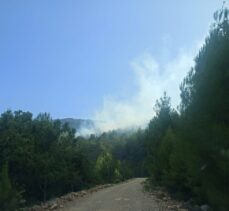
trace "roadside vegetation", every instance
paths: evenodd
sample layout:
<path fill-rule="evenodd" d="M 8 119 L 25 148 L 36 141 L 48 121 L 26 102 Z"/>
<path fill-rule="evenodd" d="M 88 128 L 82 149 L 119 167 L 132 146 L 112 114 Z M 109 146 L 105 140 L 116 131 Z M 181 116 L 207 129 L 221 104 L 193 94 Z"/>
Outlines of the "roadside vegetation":
<path fill-rule="evenodd" d="M 195 59 L 195 66 L 191 69 L 181 85 L 181 104 L 178 112 L 171 108 L 170 103 L 170 98 L 165 95 L 155 105 L 156 115 L 151 121 L 145 132 L 145 138 L 147 153 L 147 167 L 150 177 L 151 184 L 158 184 L 166 187 L 178 196 L 185 199 L 193 198 L 196 203 L 209 203 L 213 210 L 222 211 L 228 210 L 229 204 L 229 136 L 229 23 L 228 19 L 229 11 L 226 9 L 222 9 L 214 14 L 215 23 L 212 27 L 209 34 Z"/>

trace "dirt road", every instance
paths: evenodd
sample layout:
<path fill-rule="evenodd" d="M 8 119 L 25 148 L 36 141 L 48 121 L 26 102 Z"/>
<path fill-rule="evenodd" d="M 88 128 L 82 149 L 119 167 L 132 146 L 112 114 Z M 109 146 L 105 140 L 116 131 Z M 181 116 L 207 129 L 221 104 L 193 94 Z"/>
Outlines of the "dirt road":
<path fill-rule="evenodd" d="M 65 204 L 64 208 L 59 210 L 66 211 L 159 211 L 158 205 L 154 198 L 148 194 L 143 192 L 143 187 L 142 183 L 145 179 L 141 178 L 137 178 L 124 183 L 123 183 L 110 187 L 101 190 L 93 193 L 80 199 Z"/>

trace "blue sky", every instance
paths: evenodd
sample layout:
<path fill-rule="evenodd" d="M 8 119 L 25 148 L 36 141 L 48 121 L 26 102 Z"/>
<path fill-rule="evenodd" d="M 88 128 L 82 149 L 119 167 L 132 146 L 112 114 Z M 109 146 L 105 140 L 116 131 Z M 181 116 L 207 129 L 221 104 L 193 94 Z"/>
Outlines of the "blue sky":
<path fill-rule="evenodd" d="M 54 118 L 68 117 L 83 118 L 92 118 L 95 112 L 104 109 L 104 98 L 111 97 L 124 102 L 138 91 L 139 87 L 136 83 L 136 76 L 133 72 L 133 62 L 143 55 L 151 55 L 162 66 L 172 61 L 176 61 L 176 57 L 184 50 L 190 49 L 205 36 L 213 19 L 212 15 L 215 10 L 221 7 L 223 1 L 211 0 L 194 0 L 190 1 L 176 0 L 172 1 L 146 0 L 99 0 L 95 1 L 81 0 L 0 0 L 0 113 L 4 112 L 6 109 L 30 111 L 36 114 L 40 112 L 50 112 Z"/>

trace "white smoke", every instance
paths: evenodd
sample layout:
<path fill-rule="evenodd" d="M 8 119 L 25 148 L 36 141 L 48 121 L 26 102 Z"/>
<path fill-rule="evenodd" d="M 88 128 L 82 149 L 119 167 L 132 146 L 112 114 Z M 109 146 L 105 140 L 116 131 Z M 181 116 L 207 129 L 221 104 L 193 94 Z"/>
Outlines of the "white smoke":
<path fill-rule="evenodd" d="M 89 133 L 104 132 L 117 129 L 144 128 L 154 115 L 153 107 L 155 103 L 155 101 L 161 97 L 165 90 L 171 98 L 172 107 L 176 108 L 180 102 L 180 93 L 179 86 L 186 74 L 194 64 L 194 58 L 200 47 L 203 42 L 198 42 L 195 48 L 188 50 L 180 50 L 178 54 L 172 59 L 164 64 L 159 63 L 151 53 L 147 52 L 134 59 L 130 62 L 137 85 L 137 90 L 135 94 L 127 99 L 123 100 L 119 100 L 111 96 L 105 96 L 104 98 L 102 107 L 95 112 L 93 119 L 98 121 L 94 130 L 84 131 L 81 134 Z"/>

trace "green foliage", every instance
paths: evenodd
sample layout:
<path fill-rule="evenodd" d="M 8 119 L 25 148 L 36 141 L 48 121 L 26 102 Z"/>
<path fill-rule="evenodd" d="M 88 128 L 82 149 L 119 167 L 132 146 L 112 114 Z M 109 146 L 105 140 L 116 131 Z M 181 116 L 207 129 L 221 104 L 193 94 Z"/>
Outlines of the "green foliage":
<path fill-rule="evenodd" d="M 110 182 L 114 181 L 115 177 L 118 173 L 115 171 L 119 171 L 116 168 L 116 164 L 114 160 L 113 159 L 112 155 L 108 152 L 103 152 L 98 158 L 96 162 L 96 172 L 100 179 L 104 182 Z"/>
<path fill-rule="evenodd" d="M 169 100 L 165 95 L 156 103 L 156 115 L 150 123 L 147 132 L 146 140 L 148 165 L 151 181 L 163 185 L 187 198 L 192 196 L 199 203 L 209 203 L 214 210 L 224 211 L 228 210 L 229 205 L 228 201 L 229 191 L 229 159 L 228 155 L 229 143 L 229 86 L 229 30 L 228 9 L 224 8 L 213 15 L 216 22 L 212 26 L 210 33 L 195 60 L 195 65 L 188 74 L 181 85 L 181 96 L 180 115 L 171 112 Z"/>
<path fill-rule="evenodd" d="M 75 137 L 75 131 L 66 124 L 62 124 L 58 121 L 52 119 L 48 113 L 40 114 L 34 119 L 31 113 L 27 112 L 17 111 L 13 112 L 9 110 L 0 116 L 0 167 L 5 163 L 9 163 L 9 174 L 13 184 L 17 184 L 25 190 L 24 195 L 28 204 L 34 203 L 40 201 L 45 201 L 53 197 L 59 196 L 70 191 L 75 191 L 95 185 L 99 183 L 116 182 L 141 174 L 142 170 L 143 151 L 144 147 L 142 141 L 143 132 L 133 133 L 134 132 L 113 131 L 96 136 L 92 135 L 89 139 L 81 137 Z M 1 185 L 5 185 L 2 191 L 9 191 L 16 194 L 16 192 L 11 191 L 11 184 L 7 179 L 8 177 L 4 176 Z M 2 193 L 2 201 L 7 202 L 7 195 Z M 8 200 L 16 198 L 10 195 Z"/>
<path fill-rule="evenodd" d="M 75 136 L 75 131 L 71 129 L 66 125 L 61 125 L 59 121 L 53 121 L 48 114 L 39 114 L 34 120 L 31 113 L 19 111 L 14 112 L 8 111 L 1 115 L 0 120 L 0 165 L 3 165 L 6 161 L 9 165 L 9 174 L 13 183 L 18 184 L 25 189 L 25 197 L 29 203 L 39 200 L 46 200 L 52 197 L 60 195 L 69 191 L 78 190 L 88 186 L 92 183 L 91 174 L 92 174 L 90 170 L 92 165 L 86 155 L 82 151 L 78 145 Z"/>
<path fill-rule="evenodd" d="M 6 164 L 4 164 L 1 171 L 0 176 L 0 210 L 5 211 L 13 211 L 19 208 L 24 202 L 24 201 L 22 198 L 22 192 L 19 192 L 13 188 L 8 174 L 8 165 Z"/>
<path fill-rule="evenodd" d="M 161 168 L 161 163 L 166 164 L 168 158 L 162 158 L 161 154 L 165 154 L 166 153 L 166 157 L 168 152 L 166 152 L 168 149 L 169 141 L 163 140 L 165 135 L 169 128 L 171 128 L 175 127 L 175 121 L 177 117 L 177 113 L 173 110 L 171 109 L 170 102 L 170 98 L 168 98 L 165 92 L 164 95 L 160 100 L 156 102 L 155 111 L 156 111 L 156 115 L 150 122 L 148 127 L 146 131 L 146 140 L 147 154 L 148 154 L 147 158 L 147 162 L 148 172 L 149 172 L 151 181 L 159 181 L 162 179 L 162 175 L 165 170 Z M 167 143 L 166 144 L 162 146 L 163 142 Z"/>

